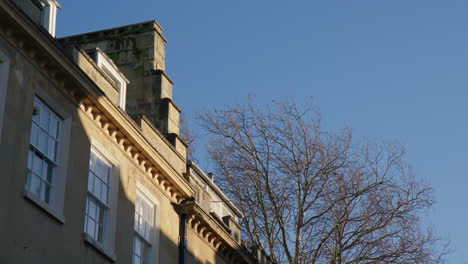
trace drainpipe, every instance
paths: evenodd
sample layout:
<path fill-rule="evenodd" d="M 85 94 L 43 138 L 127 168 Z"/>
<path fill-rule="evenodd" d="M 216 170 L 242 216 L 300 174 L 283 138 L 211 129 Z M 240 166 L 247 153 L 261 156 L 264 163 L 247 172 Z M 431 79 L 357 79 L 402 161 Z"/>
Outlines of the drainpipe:
<path fill-rule="evenodd" d="M 180 235 L 179 248 L 179 264 L 186 264 L 186 260 L 187 242 L 187 237 L 186 233 L 187 223 L 187 216 L 185 213 L 181 213 L 180 216 L 180 224 L 179 231 Z"/>

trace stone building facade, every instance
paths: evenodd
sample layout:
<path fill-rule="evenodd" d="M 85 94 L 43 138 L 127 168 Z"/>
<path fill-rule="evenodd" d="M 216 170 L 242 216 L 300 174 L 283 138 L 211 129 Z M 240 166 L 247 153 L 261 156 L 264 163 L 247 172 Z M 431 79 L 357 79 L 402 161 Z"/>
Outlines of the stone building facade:
<path fill-rule="evenodd" d="M 208 175 L 187 158 L 187 146 L 179 135 L 179 116 L 181 111 L 172 98 L 173 82 L 165 71 L 165 39 L 157 22 L 152 21 L 59 39 L 55 39 L 55 15 L 60 5 L 54 0 L 0 0 L 0 162 L 2 183 L 0 187 L 0 263 L 132 263 L 183 264 L 268 263 L 267 258 L 258 250 L 254 252 L 243 245 L 238 221 L 243 215 L 229 200 Z"/>

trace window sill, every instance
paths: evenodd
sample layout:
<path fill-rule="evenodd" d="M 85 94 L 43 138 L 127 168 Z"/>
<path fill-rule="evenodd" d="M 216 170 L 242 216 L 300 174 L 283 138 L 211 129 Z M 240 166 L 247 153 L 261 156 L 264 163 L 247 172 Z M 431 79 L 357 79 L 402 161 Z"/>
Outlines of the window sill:
<path fill-rule="evenodd" d="M 51 216 L 60 223 L 65 225 L 65 218 L 63 214 L 58 212 L 55 210 L 49 205 L 40 199 L 33 193 L 26 189 L 25 188 L 23 194 L 25 198 L 31 201 L 45 212 Z"/>
<path fill-rule="evenodd" d="M 99 252 L 113 262 L 116 262 L 117 260 L 117 259 L 114 253 L 104 248 L 99 242 L 92 238 L 89 234 L 85 233 L 84 234 L 84 241 L 93 247 Z"/>

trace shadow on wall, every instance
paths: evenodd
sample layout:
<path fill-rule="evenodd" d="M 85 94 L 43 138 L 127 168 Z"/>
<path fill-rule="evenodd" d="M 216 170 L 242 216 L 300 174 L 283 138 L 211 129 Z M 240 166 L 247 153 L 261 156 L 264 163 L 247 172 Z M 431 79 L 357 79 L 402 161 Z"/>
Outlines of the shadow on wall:
<path fill-rule="evenodd" d="M 1 185 L 1 195 L 0 229 L 3 238 L 0 242 L 0 263 L 115 263 L 132 263 L 135 253 L 135 239 L 141 237 L 142 242 L 139 248 L 151 248 L 155 250 L 151 255 L 159 263 L 179 263 L 179 217 L 169 200 L 134 163 L 129 155 L 124 151 L 103 132 L 103 125 L 92 118 L 93 113 L 86 113 L 57 91 L 51 80 L 35 83 L 40 73 L 31 70 L 30 66 L 18 62 L 13 69 L 25 73 L 25 85 L 20 85 L 14 77 L 10 78 L 5 123 L 1 143 L 2 167 L 6 173 L 2 173 L 5 184 Z M 60 160 L 57 166 L 66 168 L 65 173 L 54 176 L 64 178 L 63 201 L 63 220 L 57 219 L 48 208 L 24 195 L 30 146 L 34 98 L 39 98 L 50 108 L 61 109 L 61 117 L 70 122 L 69 127 L 63 130 L 63 134 L 69 134 L 68 143 L 62 142 L 61 151 L 68 154 L 66 160 Z M 143 200 L 151 202 L 153 197 L 157 200 L 154 228 L 145 239 L 144 205 L 137 206 L 143 220 L 135 226 L 135 204 L 139 182 L 143 182 L 142 190 Z M 221 264 L 225 262 L 219 258 L 213 262 L 197 258 L 190 252 L 186 252 L 186 263 Z M 110 173 L 108 191 L 101 176 L 108 165 Z M 98 230 L 91 227 L 101 220 L 105 220 L 101 235 Z M 23 58 L 12 55 L 17 62 Z M 109 200 L 103 199 L 107 191 Z M 98 241 L 102 237 L 102 243 L 92 243 Z M 197 252 L 201 257 L 205 252 Z M 78 103 L 85 98 L 80 96 Z M 103 161 L 98 163 L 96 156 Z M 100 220 L 98 215 L 104 216 Z"/>
<path fill-rule="evenodd" d="M 134 155 L 123 146 L 109 136 L 112 132 L 106 129 L 106 124 L 98 118 L 100 111 L 77 109 L 77 116 L 80 116 L 80 124 L 86 137 L 85 144 L 80 144 L 81 150 L 89 153 L 91 148 L 102 149 L 101 154 L 111 159 L 109 162 L 114 165 L 116 174 L 111 176 L 118 180 L 118 187 L 115 220 L 115 255 L 117 262 L 128 263 L 139 263 L 142 258 L 153 259 L 147 263 L 209 264 L 222 264 L 229 263 L 215 251 L 208 242 L 200 238 L 190 226 L 186 225 L 187 233 L 186 248 L 193 248 L 199 252 L 191 252 L 187 250 L 181 256 L 179 240 L 181 236 L 180 217 L 176 210 L 177 205 L 171 202 L 169 198 L 161 188 L 134 160 Z M 96 259 L 109 262 L 109 257 L 97 251 L 91 243 L 86 243 L 85 249 L 86 263 L 95 263 Z M 89 157 L 81 160 L 84 170 L 89 168 Z M 83 181 L 83 176 L 75 175 L 77 179 Z M 83 186 L 89 186 L 89 181 L 85 181 Z M 81 195 L 87 191 L 81 187 Z M 85 224 L 83 219 L 78 229 Z M 114 227 L 110 218 L 110 228 Z M 109 218 L 113 217 L 111 210 Z M 154 227 L 147 231 L 150 226 Z M 111 204 L 110 209 L 115 205 Z M 191 231 L 191 236 L 187 235 Z M 86 200 L 85 196 L 82 201 Z"/>
<path fill-rule="evenodd" d="M 113 133 L 122 125 L 113 123 L 104 113 L 107 109 L 98 109 L 97 102 L 106 102 L 103 94 L 85 74 L 71 74 L 80 70 L 63 68 L 51 54 L 57 51 L 51 45 L 50 50 L 42 49 L 34 35 L 44 32 L 34 29 L 27 33 L 20 24 L 0 7 L 0 28 L 8 24 L 9 31 L 0 30 L 0 48 L 10 59 L 6 100 L 0 144 L 0 162 L 2 183 L 0 189 L 0 264 L 35 263 L 131 263 L 135 256 L 152 256 L 152 263 L 167 264 L 180 263 L 179 244 L 179 216 L 167 196 L 135 160 L 135 154 L 125 144 L 121 144 L 122 135 Z M 195 248 L 207 248 L 196 252 L 186 252 L 186 264 L 221 264 L 228 263 L 202 240 L 189 239 L 187 243 Z M 51 125 L 41 127 L 42 121 L 39 113 L 37 128 L 32 127 L 38 111 L 47 111 L 49 117 L 55 115 L 61 120 L 58 139 L 50 135 Z M 108 104 L 110 109 L 131 127 L 136 125 L 126 114 Z M 32 188 L 27 175 L 34 171 L 41 181 Z M 35 135 L 47 139 L 48 144 L 42 145 L 30 136 Z M 81 85 L 87 85 L 98 97 L 88 96 L 89 92 L 85 92 Z M 57 160 L 49 155 L 56 143 Z M 35 171 L 35 160 L 42 169 Z M 149 229 L 151 218 L 156 229 Z M 43 105 L 37 108 L 36 101 Z M 196 247 L 197 242 L 205 246 Z M 188 225 L 188 232 L 194 231 Z M 77 67 L 68 62 L 69 67 Z M 153 204 L 154 214 L 150 213 Z M 51 192 L 45 191 L 47 185 Z"/>

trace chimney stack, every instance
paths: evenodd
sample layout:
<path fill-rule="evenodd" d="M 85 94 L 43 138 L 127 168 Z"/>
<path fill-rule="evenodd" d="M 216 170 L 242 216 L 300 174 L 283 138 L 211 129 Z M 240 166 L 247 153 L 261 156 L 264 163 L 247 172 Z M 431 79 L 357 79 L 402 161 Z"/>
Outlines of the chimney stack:
<path fill-rule="evenodd" d="M 136 120 L 145 116 L 174 146 L 180 142 L 180 110 L 172 99 L 173 82 L 165 72 L 165 50 L 166 40 L 162 33 L 162 28 L 155 20 L 106 30 L 68 37 L 60 40 L 64 45 L 74 45 L 84 50 L 99 48 L 110 58 L 130 82 L 127 89 L 126 112 Z"/>

